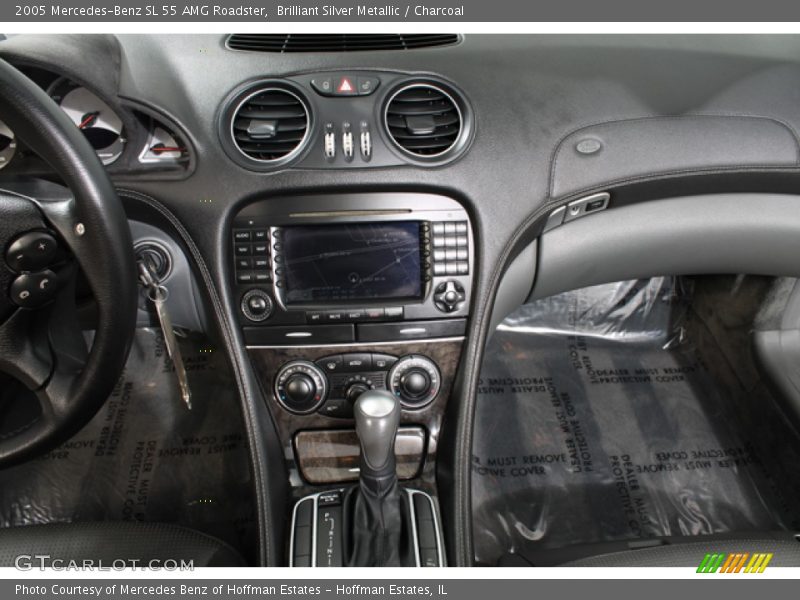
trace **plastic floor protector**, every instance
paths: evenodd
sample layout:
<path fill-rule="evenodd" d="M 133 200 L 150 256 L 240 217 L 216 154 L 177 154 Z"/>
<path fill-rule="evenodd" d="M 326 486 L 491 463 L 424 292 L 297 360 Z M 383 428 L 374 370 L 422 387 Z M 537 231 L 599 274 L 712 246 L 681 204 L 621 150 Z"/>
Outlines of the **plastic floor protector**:
<path fill-rule="evenodd" d="M 138 329 L 124 373 L 112 395 L 92 421 L 68 442 L 42 457 L 0 472 L 0 526 L 6 527 L 55 522 L 90 521 L 143 521 L 181 524 L 227 541 L 247 558 L 254 559 L 256 532 L 247 448 L 236 387 L 222 353 L 215 350 L 204 337 L 193 334 L 179 338 L 193 396 L 193 410 L 184 407 L 160 331 L 152 329 Z"/>
<path fill-rule="evenodd" d="M 691 301 L 691 285 L 668 277 L 586 288 L 523 306 L 501 324 L 490 341 L 483 364 L 476 413 L 472 476 L 473 530 L 477 564 L 492 565 L 506 552 L 637 538 L 797 528 L 799 499 L 779 497 L 780 485 L 771 474 L 770 463 L 779 458 L 760 456 L 756 443 L 731 415 L 732 406 L 681 325 Z"/>

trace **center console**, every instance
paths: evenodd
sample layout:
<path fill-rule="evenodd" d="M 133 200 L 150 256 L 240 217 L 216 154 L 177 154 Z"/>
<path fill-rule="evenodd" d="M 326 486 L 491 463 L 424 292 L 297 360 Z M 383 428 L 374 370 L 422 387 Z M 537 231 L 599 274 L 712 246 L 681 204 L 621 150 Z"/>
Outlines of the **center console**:
<path fill-rule="evenodd" d="M 403 558 L 402 564 L 437 566 L 443 564 L 435 484 L 435 460 L 440 427 L 460 358 L 472 299 L 472 279 L 475 262 L 473 232 L 468 214 L 458 202 L 442 195 L 415 193 L 374 193 L 295 196 L 264 199 L 247 205 L 233 219 L 231 234 L 231 282 L 240 308 L 239 321 L 249 353 L 262 384 L 282 442 L 297 503 L 292 514 L 295 523 L 288 546 L 294 565 L 348 564 L 347 556 L 323 559 L 320 538 L 326 527 L 334 527 L 340 509 L 369 521 L 371 493 L 358 494 L 349 482 L 365 485 L 363 434 L 367 426 L 358 429 L 357 407 L 372 394 L 397 403 L 397 423 L 385 443 L 392 447 L 392 476 L 400 492 L 391 494 L 391 505 L 402 518 L 404 529 L 425 539 Z M 355 535 L 357 549 L 377 542 L 361 526 Z"/>

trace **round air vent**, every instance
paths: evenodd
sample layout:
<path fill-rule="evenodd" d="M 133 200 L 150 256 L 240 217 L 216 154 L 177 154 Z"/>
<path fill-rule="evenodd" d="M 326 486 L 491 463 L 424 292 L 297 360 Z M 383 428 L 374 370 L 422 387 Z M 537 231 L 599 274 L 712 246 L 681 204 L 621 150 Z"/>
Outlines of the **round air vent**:
<path fill-rule="evenodd" d="M 392 94 L 386 106 L 385 122 L 388 133 L 399 149 L 419 160 L 430 162 L 449 158 L 465 144 L 466 134 L 464 115 L 464 105 L 455 94 L 445 90 L 442 86 L 425 82 L 405 85 Z"/>
<path fill-rule="evenodd" d="M 268 164 L 282 164 L 294 158 L 303 148 L 309 129 L 310 113 L 305 103 L 298 94 L 280 87 L 264 87 L 247 95 L 234 110 L 231 119 L 231 134 L 234 144 L 242 154 L 255 161 Z"/>

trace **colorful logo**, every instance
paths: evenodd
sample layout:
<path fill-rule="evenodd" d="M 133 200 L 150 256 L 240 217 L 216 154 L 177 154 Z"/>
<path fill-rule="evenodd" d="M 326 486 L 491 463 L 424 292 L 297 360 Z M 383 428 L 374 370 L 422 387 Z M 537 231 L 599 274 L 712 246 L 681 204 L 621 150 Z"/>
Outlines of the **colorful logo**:
<path fill-rule="evenodd" d="M 772 553 L 752 553 L 710 553 L 706 554 L 697 569 L 696 573 L 763 573 L 773 557 Z"/>

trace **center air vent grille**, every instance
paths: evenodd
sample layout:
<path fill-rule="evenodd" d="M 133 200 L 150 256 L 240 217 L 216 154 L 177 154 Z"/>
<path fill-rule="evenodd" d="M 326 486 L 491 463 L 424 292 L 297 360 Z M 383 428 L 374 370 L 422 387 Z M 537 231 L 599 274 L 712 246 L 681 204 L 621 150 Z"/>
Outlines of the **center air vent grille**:
<path fill-rule="evenodd" d="M 462 129 L 462 116 L 458 106 L 453 97 L 439 87 L 425 83 L 408 85 L 395 93 L 387 104 L 386 113 L 386 127 L 394 142 L 405 152 L 423 158 L 432 158 L 441 156 L 451 150 L 459 140 Z"/>
<path fill-rule="evenodd" d="M 231 131 L 234 143 L 241 152 L 248 157 L 258 161 L 267 162 L 287 160 L 301 149 L 308 133 L 310 116 L 306 106 L 299 96 L 287 90 L 279 88 L 265 88 L 248 95 L 235 110 L 232 118 Z"/>
<path fill-rule="evenodd" d="M 459 36 L 455 34 L 232 34 L 228 39 L 228 47 L 235 50 L 284 53 L 303 52 L 340 52 L 382 50 L 401 50 L 451 45 L 459 42 Z"/>

